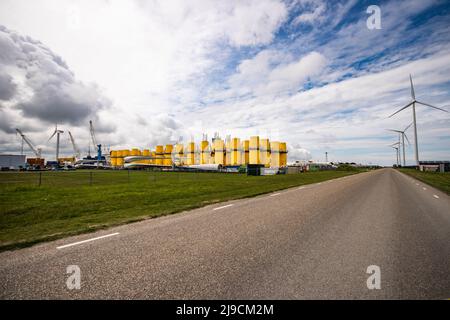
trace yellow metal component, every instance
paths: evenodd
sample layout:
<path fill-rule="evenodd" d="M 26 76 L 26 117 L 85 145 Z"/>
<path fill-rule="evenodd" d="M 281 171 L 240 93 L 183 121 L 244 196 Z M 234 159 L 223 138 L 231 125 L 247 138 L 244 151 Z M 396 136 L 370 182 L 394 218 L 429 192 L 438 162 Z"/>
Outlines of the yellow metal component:
<path fill-rule="evenodd" d="M 164 157 L 163 164 L 166 166 L 172 166 L 172 157 L 173 145 L 169 144 L 168 143 L 165 147 L 164 152 Z"/>
<path fill-rule="evenodd" d="M 231 165 L 231 141 L 230 139 L 226 139 L 225 148 L 225 165 Z"/>
<path fill-rule="evenodd" d="M 250 136 L 249 149 L 249 164 L 260 164 L 260 160 L 259 155 L 260 157 L 259 150 L 259 136 L 252 136 L 251 138 Z"/>
<path fill-rule="evenodd" d="M 175 164 L 179 165 L 183 165 L 185 161 L 184 160 L 184 148 L 183 144 L 179 143 L 175 145 L 174 157 L 175 163 Z"/>
<path fill-rule="evenodd" d="M 63 164 L 68 163 L 73 164 L 75 161 L 75 157 L 59 157 L 58 160 L 59 164 Z"/>
<path fill-rule="evenodd" d="M 270 157 L 270 144 L 269 139 L 261 139 L 260 142 L 260 163 L 265 165 L 265 167 L 270 167 L 271 158 Z"/>
<path fill-rule="evenodd" d="M 186 147 L 185 153 L 186 155 L 186 165 L 194 165 L 195 163 L 195 143 L 193 142 L 189 142 Z"/>
<path fill-rule="evenodd" d="M 209 164 L 210 158 L 210 154 L 209 145 L 208 141 L 204 141 L 201 141 L 200 150 L 200 164 Z"/>
<path fill-rule="evenodd" d="M 155 163 L 157 165 L 163 165 L 164 161 L 163 162 L 164 154 L 164 149 L 163 145 L 157 145 L 155 150 L 155 154 L 156 158 Z"/>
<path fill-rule="evenodd" d="M 120 160 L 123 160 L 122 151 L 123 150 L 115 150 L 117 151 L 112 151 L 112 154 L 115 154 L 115 157 L 111 157 L 111 160 L 112 166 L 116 167 L 120 166 L 119 165 Z M 114 162 L 113 164 L 113 159 L 115 159 Z"/>
<path fill-rule="evenodd" d="M 243 154 L 242 159 L 243 157 L 243 164 L 247 165 L 248 163 L 249 165 L 249 140 L 244 140 L 242 143 Z"/>
<path fill-rule="evenodd" d="M 124 154 L 124 150 L 119 150 L 117 151 L 116 166 L 118 167 L 122 167 L 124 163 L 124 158 L 123 160 Z"/>
<path fill-rule="evenodd" d="M 150 156 L 150 151 L 149 149 L 145 149 L 142 151 L 142 155 L 145 156 Z M 146 160 L 142 160 L 143 163 L 146 164 L 150 164 L 151 162 L 151 160 L 147 159 Z"/>
<path fill-rule="evenodd" d="M 214 154 L 215 164 L 225 165 L 225 159 L 224 152 L 225 154 L 224 145 L 224 141 L 221 139 L 215 139 L 214 142 Z"/>
<path fill-rule="evenodd" d="M 215 146 L 214 141 L 213 141 L 210 146 L 209 151 L 209 159 L 208 163 L 210 164 L 214 164 L 215 162 Z"/>
<path fill-rule="evenodd" d="M 280 166 L 282 167 L 286 167 L 287 165 L 287 146 L 285 142 L 280 142 Z"/>
<path fill-rule="evenodd" d="M 270 167 L 275 168 L 276 168 L 280 167 L 281 163 L 280 158 L 280 142 L 275 141 L 271 141 L 273 142 L 270 142 L 271 154 L 271 158 Z"/>
<path fill-rule="evenodd" d="M 155 161 L 156 153 L 155 151 L 151 151 L 150 154 L 150 155 L 153 159 L 150 160 L 150 164 L 156 164 L 156 159 Z"/>
<path fill-rule="evenodd" d="M 233 138 L 231 141 L 231 165 L 241 165 L 242 162 L 241 157 L 241 151 L 242 151 L 239 138 Z"/>

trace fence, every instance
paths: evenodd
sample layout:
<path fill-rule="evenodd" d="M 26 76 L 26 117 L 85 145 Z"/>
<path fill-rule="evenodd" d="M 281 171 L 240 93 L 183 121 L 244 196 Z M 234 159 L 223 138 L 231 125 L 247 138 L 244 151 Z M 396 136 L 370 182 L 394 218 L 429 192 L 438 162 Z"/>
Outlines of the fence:
<path fill-rule="evenodd" d="M 222 173 L 198 172 L 166 172 L 147 170 L 141 170 L 137 171 L 131 170 L 116 170 L 112 171 L 94 170 L 78 170 L 76 171 L 62 171 L 8 172 L 0 172 L 0 188 L 11 186 L 59 187 L 92 186 L 120 184 L 147 183 L 170 182 L 174 183 L 179 182 L 213 180 L 217 178 L 217 175 L 228 176 Z"/>

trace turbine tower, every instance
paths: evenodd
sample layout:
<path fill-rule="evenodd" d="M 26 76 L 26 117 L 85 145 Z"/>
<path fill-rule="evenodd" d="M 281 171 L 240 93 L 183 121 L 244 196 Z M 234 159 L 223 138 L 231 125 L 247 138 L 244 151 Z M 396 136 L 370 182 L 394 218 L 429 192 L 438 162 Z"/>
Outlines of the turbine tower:
<path fill-rule="evenodd" d="M 415 155 L 416 165 L 419 169 L 419 159 L 418 144 L 417 129 L 416 118 L 416 114 L 415 107 L 416 103 L 446 112 L 448 112 L 448 111 L 441 108 L 436 107 L 424 102 L 417 101 L 415 97 L 415 93 L 411 74 L 410 77 L 411 95 L 412 101 L 408 103 L 408 104 L 389 116 L 389 118 L 409 107 L 412 106 L 413 116 L 414 140 L 415 138 Z"/>
<path fill-rule="evenodd" d="M 405 133 L 407 130 L 412 124 L 411 122 L 403 131 L 400 130 L 388 129 L 388 131 L 396 132 L 399 133 L 399 147 L 402 146 L 403 156 L 403 166 L 406 166 L 405 147 L 405 137 L 408 142 L 409 145 L 411 143 Z M 401 138 L 401 143 L 400 141 Z"/>
<path fill-rule="evenodd" d="M 65 131 L 59 130 L 58 131 L 57 125 L 56 123 L 55 129 L 53 133 L 48 140 L 49 142 L 56 134 L 56 160 L 58 163 L 59 156 L 60 138 L 60 134 L 61 134 Z"/>
<path fill-rule="evenodd" d="M 397 164 L 398 167 L 400 163 L 400 143 L 398 142 L 396 142 L 390 145 L 389 146 L 394 149 L 396 150 Z"/>

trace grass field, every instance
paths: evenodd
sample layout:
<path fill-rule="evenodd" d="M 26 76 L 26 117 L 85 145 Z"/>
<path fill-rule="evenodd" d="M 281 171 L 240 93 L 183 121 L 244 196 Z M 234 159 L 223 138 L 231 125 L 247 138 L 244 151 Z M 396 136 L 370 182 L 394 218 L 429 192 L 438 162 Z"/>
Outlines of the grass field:
<path fill-rule="evenodd" d="M 100 229 L 111 226 L 169 214 L 227 200 L 253 196 L 295 186 L 317 182 L 356 173 L 344 171 L 326 171 L 287 175 L 267 176 L 249 176 L 239 174 L 167 172 L 121 171 L 76 171 L 72 172 L 43 172 L 40 179 L 38 173 L 26 172 L 12 173 L 8 172 L 0 173 L 0 251 L 31 245 L 35 243 Z"/>
<path fill-rule="evenodd" d="M 437 172 L 424 172 L 413 169 L 398 169 L 402 172 L 411 176 L 440 190 L 450 195 L 450 172 L 441 173 Z"/>

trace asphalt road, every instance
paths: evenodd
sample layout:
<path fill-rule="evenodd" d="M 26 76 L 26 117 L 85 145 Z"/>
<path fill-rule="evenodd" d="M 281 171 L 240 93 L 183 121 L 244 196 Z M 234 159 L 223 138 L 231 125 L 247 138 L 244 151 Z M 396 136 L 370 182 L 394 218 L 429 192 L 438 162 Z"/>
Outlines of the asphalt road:
<path fill-rule="evenodd" d="M 174 299 L 387 299 L 450 299 L 450 198 L 441 192 L 390 168 L 298 188 L 294 188 L 254 198 L 228 202 L 191 211 L 37 245 L 33 247 L 0 253 L 0 299 L 30 298 L 45 299 L 51 298 Z M 69 290 L 66 285 L 68 275 L 65 270 L 70 264 L 79 266 L 81 273 L 81 288 Z M 368 277 L 367 268 L 372 264 L 380 267 L 381 288 L 369 290 L 366 283 Z M 75 243 L 105 235 L 108 237 L 82 243 Z"/>

